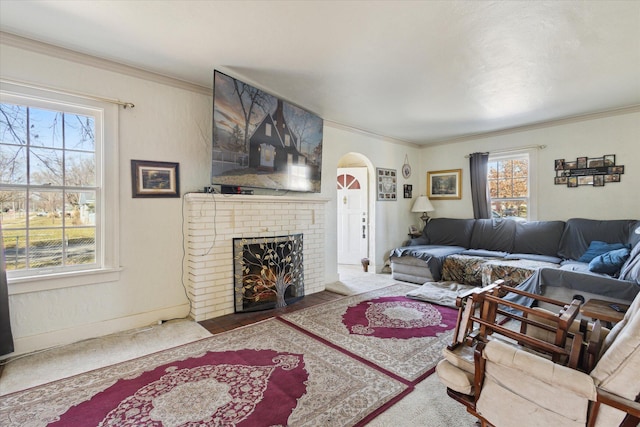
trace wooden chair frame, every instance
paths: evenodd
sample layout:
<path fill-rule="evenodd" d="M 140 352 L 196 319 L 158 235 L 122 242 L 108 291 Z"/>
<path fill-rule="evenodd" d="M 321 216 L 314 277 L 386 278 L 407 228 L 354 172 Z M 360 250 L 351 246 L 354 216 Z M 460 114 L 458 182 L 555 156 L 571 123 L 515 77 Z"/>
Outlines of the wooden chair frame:
<path fill-rule="evenodd" d="M 457 298 L 456 304 L 459 308 L 457 322 L 452 342 L 447 348 L 452 350 L 461 345 L 474 346 L 474 362 L 475 368 L 473 384 L 475 392 L 472 397 L 447 388 L 448 395 L 465 406 L 468 412 L 478 418 L 482 427 L 493 427 L 490 423 L 476 412 L 476 404 L 483 386 L 486 361 L 482 355 L 486 343 L 490 336 L 495 333 L 511 338 L 519 344 L 530 348 L 536 351 L 550 355 L 553 362 L 566 364 L 568 367 L 589 373 L 596 364 L 600 349 L 602 329 L 599 320 L 593 323 L 589 341 L 583 342 L 587 329 L 586 322 L 582 321 L 579 332 L 571 333 L 569 329 L 579 313 L 581 301 L 575 299 L 569 304 L 502 285 L 504 281 L 500 280 L 484 288 L 471 290 Z M 640 394 L 636 397 L 635 402 L 597 388 L 597 400 L 591 404 L 588 416 L 587 427 L 594 427 L 602 403 L 628 413 L 620 427 L 637 426 L 640 422 Z M 560 310 L 556 314 L 530 308 L 502 299 L 509 291 L 557 306 Z M 527 327 L 537 327 L 554 333 L 554 342 L 551 343 L 526 335 Z M 504 316 L 504 320 L 512 319 L 520 322 L 520 331 L 517 332 L 502 326 L 503 322 L 496 319 L 498 315 Z M 510 307 L 522 312 L 522 316 L 501 309 L 500 305 Z M 530 319 L 528 315 L 534 315 L 550 323 L 545 323 Z M 565 348 L 568 338 L 572 338 L 572 343 L 569 349 Z"/>

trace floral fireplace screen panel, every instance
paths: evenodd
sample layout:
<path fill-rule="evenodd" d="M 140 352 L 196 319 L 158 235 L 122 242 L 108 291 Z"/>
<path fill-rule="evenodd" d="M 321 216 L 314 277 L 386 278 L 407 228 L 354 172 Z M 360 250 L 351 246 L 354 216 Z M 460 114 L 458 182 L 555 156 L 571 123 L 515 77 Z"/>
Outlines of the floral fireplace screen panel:
<path fill-rule="evenodd" d="M 301 299 L 304 295 L 303 246 L 303 233 L 284 236 L 247 238 L 233 238 L 234 262 L 234 286 L 235 312 L 256 311 L 284 307 Z"/>

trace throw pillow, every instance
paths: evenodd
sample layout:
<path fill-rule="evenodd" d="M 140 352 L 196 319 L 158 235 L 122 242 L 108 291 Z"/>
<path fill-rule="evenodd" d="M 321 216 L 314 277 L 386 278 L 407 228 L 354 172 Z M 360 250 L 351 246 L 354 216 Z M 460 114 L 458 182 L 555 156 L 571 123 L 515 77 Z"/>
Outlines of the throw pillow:
<path fill-rule="evenodd" d="M 618 272 L 629 256 L 631 251 L 627 248 L 622 248 L 605 253 L 594 258 L 589 264 L 589 270 L 593 272 L 614 275 Z"/>
<path fill-rule="evenodd" d="M 620 249 L 624 248 L 628 248 L 628 246 L 624 244 L 620 243 L 607 243 L 600 241 L 592 241 L 589 246 L 588 250 L 577 260 L 580 262 L 589 263 L 596 257 L 603 254 L 611 251 Z"/>

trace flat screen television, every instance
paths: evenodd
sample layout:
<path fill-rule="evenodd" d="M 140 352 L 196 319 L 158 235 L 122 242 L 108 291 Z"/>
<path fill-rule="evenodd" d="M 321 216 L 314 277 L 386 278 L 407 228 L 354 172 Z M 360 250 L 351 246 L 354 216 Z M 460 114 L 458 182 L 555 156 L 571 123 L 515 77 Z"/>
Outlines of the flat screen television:
<path fill-rule="evenodd" d="M 308 192 L 320 192 L 322 154 L 323 120 L 317 116 L 248 84 L 215 70 L 214 75 L 212 161 L 211 183 L 241 187 Z"/>

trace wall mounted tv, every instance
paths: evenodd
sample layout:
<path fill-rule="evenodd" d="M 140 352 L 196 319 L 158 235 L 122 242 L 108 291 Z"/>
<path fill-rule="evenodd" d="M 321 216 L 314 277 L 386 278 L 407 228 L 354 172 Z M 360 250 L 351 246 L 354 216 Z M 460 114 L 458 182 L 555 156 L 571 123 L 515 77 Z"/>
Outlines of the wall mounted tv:
<path fill-rule="evenodd" d="M 320 192 L 322 152 L 323 120 L 319 117 L 241 81 L 215 70 L 214 77 L 212 174 L 212 184 L 230 185 L 243 187 L 306 192 Z"/>

